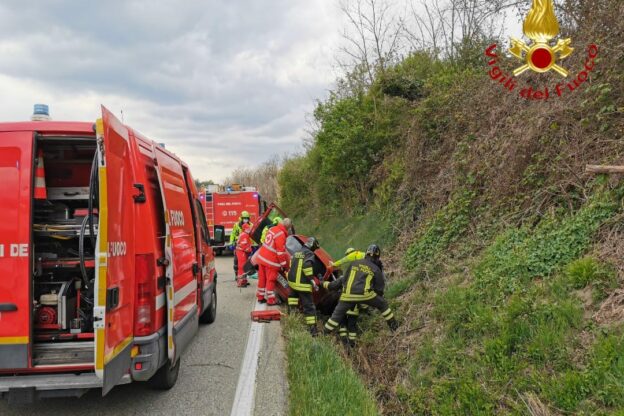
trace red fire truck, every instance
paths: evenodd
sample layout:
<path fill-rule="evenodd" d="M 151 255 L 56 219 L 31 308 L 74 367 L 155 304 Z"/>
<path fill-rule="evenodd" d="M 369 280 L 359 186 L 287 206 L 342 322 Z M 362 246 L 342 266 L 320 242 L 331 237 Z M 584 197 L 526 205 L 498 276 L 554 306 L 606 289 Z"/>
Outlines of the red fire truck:
<path fill-rule="evenodd" d="M 224 241 L 224 245 L 217 245 L 212 247 L 219 256 L 229 243 L 229 238 L 235 223 L 239 221 L 240 216 L 243 211 L 249 212 L 251 218 L 251 222 L 255 223 L 259 217 L 263 214 L 266 208 L 266 203 L 262 198 L 258 191 L 253 187 L 248 187 L 235 184 L 226 187 L 214 185 L 205 190 L 202 198 L 208 225 L 211 230 L 211 236 Z"/>
<path fill-rule="evenodd" d="M 122 123 L 102 106 L 102 118 L 93 123 L 40 121 L 0 124 L 0 277 L 0 395 L 12 402 L 27 402 L 46 397 L 80 396 L 90 388 L 101 388 L 104 395 L 117 384 L 149 380 L 158 388 L 170 388 L 177 381 L 181 355 L 197 332 L 199 322 L 211 323 L 216 317 L 216 273 L 208 228 L 198 194 L 188 166 L 175 155 Z"/>

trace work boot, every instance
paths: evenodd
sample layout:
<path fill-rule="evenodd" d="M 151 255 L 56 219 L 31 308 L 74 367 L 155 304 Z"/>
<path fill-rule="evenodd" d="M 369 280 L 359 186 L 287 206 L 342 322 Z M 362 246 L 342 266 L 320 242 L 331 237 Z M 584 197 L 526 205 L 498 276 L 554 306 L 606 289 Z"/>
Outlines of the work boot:
<path fill-rule="evenodd" d="M 317 337 L 318 333 L 318 330 L 316 325 L 310 325 L 309 328 L 310 335 L 313 337 Z"/>
<path fill-rule="evenodd" d="M 394 332 L 398 329 L 399 325 L 398 321 L 394 318 L 392 318 L 386 322 L 391 331 Z"/>
<path fill-rule="evenodd" d="M 263 304 L 267 303 L 267 300 L 263 298 L 259 299 L 261 298 L 258 298 L 258 303 Z"/>

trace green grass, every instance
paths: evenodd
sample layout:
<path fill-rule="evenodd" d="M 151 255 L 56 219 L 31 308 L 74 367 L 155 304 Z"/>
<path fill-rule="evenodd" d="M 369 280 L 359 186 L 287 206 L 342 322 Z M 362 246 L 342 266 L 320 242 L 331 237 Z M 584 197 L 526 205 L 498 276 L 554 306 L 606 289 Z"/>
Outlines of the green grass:
<path fill-rule="evenodd" d="M 588 288 L 592 290 L 594 302 L 616 286 L 617 280 L 612 267 L 586 255 L 599 228 L 620 211 L 617 192 L 599 191 L 577 211 L 542 219 L 536 226 L 507 229 L 478 257 L 470 261 L 454 260 L 470 271 L 471 281 L 458 285 L 456 281 L 431 288 L 431 296 L 413 302 L 412 309 L 418 309 L 420 301 L 431 308 L 428 316 L 435 331 L 423 334 L 410 361 L 410 383 L 402 388 L 397 397 L 409 414 L 435 414 L 444 415 L 467 414 L 527 414 L 524 397 L 536 397 L 548 407 L 573 414 L 608 414 L 624 411 L 624 334 L 620 327 L 597 327 L 585 314 L 585 300 L 577 297 L 577 291 Z M 405 293 L 418 280 L 406 278 L 390 286 L 393 293 Z M 585 334 L 585 343 L 581 346 L 580 333 Z M 437 248 L 438 256 L 446 255 Z"/>
<path fill-rule="evenodd" d="M 284 332 L 287 340 L 288 376 L 290 393 L 289 412 L 290 416 L 329 416 L 336 415 L 371 416 L 379 414 L 374 399 L 355 372 L 340 356 L 331 340 L 325 337 L 312 338 L 302 324 L 299 314 L 285 318 Z"/>
<path fill-rule="evenodd" d="M 308 218 L 299 218 L 295 219 L 296 232 L 309 236 L 313 236 L 319 239 L 320 245 L 335 259 L 342 258 L 346 249 L 352 247 L 363 251 L 372 243 L 379 244 L 382 250 L 382 257 L 395 241 L 394 232 L 392 228 L 392 219 L 375 211 L 366 215 L 350 217 L 340 216 L 332 216 L 324 218 L 320 223 Z"/>
<path fill-rule="evenodd" d="M 431 221 L 426 225 L 421 235 L 415 239 L 409 247 L 405 256 L 405 264 L 409 270 L 427 270 L 434 266 L 438 258 L 449 246 L 457 241 L 464 234 L 470 223 L 471 207 L 475 194 L 472 190 L 463 189 L 453 196 L 448 204 L 437 212 Z"/>
<path fill-rule="evenodd" d="M 467 247 L 475 243 L 463 238 L 471 221 L 479 225 L 479 215 L 471 211 L 474 195 L 468 191 L 455 194 L 447 205 L 424 226 L 406 252 L 405 263 L 410 269 L 408 274 L 390 282 L 386 295 L 391 300 L 411 291 L 404 299 L 412 304 L 401 306 L 398 300 L 393 301 L 399 315 L 407 310 L 427 310 L 426 315 L 417 318 L 418 322 L 429 322 L 430 331 L 423 332 L 409 354 L 394 363 L 407 368 L 408 380 L 395 388 L 397 404 L 408 414 L 456 415 L 527 414 L 527 398 L 535 398 L 549 409 L 570 414 L 610 414 L 624 411 L 624 327 L 598 327 L 584 308 L 595 308 L 618 284 L 614 268 L 587 254 L 599 229 L 620 212 L 621 190 L 606 191 L 598 185 L 590 199 L 574 211 L 560 210 L 533 223 L 517 227 L 500 225 L 498 236 L 490 235 L 485 248 L 471 258 L 453 253 L 468 253 Z M 331 385 L 328 394 L 339 388 L 338 401 L 357 390 L 372 403 L 368 410 L 348 408 L 353 399 L 345 399 L 340 407 L 325 407 L 320 398 L 297 398 L 300 393 L 293 390 L 291 414 L 375 414 L 374 401 L 328 340 L 310 338 L 296 321 L 288 320 L 289 360 L 289 378 L 296 389 L 317 391 Z M 339 257 L 348 245 L 361 249 L 371 242 L 392 243 L 391 222 L 376 214 L 357 218 L 327 218 L 322 224 L 297 231 L 318 236 L 323 246 L 332 256 Z M 374 325 L 364 318 L 362 344 L 375 349 Z M 444 273 L 457 273 L 457 279 L 439 279 Z M 336 387 L 355 380 L 358 387 Z M 301 383 L 301 374 L 309 375 L 311 380 Z M 592 295 L 587 306 L 587 289 Z"/>

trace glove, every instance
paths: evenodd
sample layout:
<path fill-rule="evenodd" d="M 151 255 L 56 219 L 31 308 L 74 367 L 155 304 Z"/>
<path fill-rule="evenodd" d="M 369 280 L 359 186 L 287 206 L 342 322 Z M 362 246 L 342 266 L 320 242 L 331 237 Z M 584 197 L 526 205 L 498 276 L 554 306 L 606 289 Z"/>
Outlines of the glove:
<path fill-rule="evenodd" d="M 235 245 L 231 245 L 227 248 L 231 251 L 234 251 L 235 249 Z"/>

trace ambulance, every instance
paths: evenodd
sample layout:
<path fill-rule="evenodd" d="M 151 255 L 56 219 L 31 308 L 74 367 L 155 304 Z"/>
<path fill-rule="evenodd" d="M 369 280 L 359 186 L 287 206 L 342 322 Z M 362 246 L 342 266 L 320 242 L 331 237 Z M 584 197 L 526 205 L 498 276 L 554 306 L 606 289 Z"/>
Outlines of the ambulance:
<path fill-rule="evenodd" d="M 180 357 L 197 333 L 199 323 L 211 323 L 215 320 L 217 304 L 216 273 L 212 245 L 223 243 L 211 241 L 206 219 L 189 167 L 174 154 L 121 122 L 103 106 L 101 118 L 94 123 L 49 121 L 46 106 L 36 106 L 32 122 L 0 123 L 0 396 L 12 402 L 27 402 L 50 397 L 79 397 L 89 389 L 101 389 L 104 396 L 116 385 L 140 381 L 150 382 L 155 388 L 170 389 L 176 382 L 180 369 Z"/>

